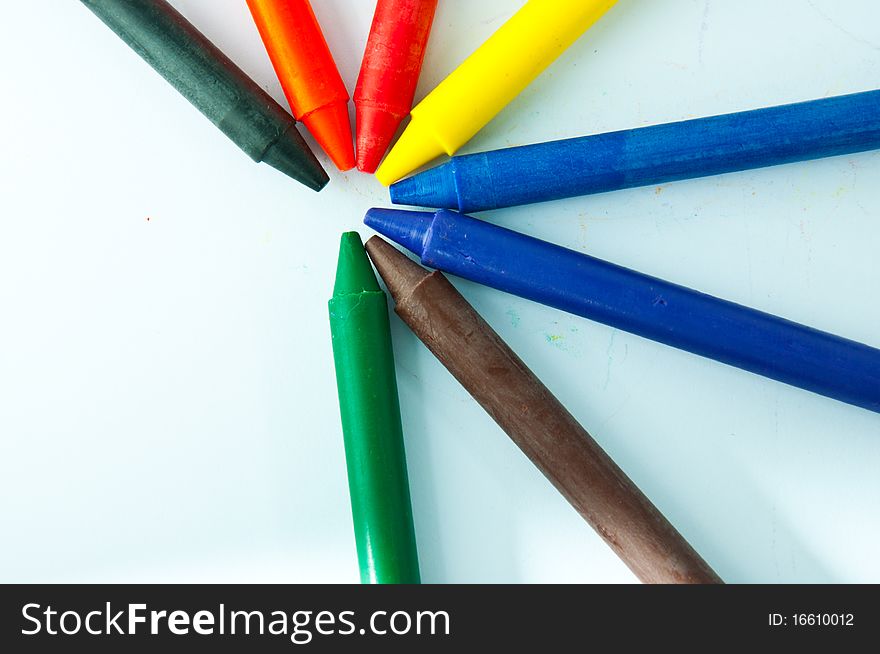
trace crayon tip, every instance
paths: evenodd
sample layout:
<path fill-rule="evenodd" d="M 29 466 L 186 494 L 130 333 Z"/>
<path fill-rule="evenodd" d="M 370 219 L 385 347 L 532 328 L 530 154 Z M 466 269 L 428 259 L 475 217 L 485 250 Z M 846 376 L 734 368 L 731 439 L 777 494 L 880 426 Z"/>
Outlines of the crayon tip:
<path fill-rule="evenodd" d="M 391 246 L 388 242 L 377 236 L 372 236 L 367 242 L 365 247 L 369 256 L 384 282 L 388 291 L 396 303 L 411 292 L 411 290 L 427 277 L 431 276 L 431 273 Z"/>
<path fill-rule="evenodd" d="M 329 181 L 329 177 L 313 154 L 295 126 L 292 126 L 270 146 L 262 156 L 262 161 L 316 191 L 320 191 Z"/>
<path fill-rule="evenodd" d="M 342 234 L 333 293 L 334 296 L 355 294 L 371 291 L 381 291 L 363 246 L 360 236 L 357 232 L 346 232 Z"/>
<path fill-rule="evenodd" d="M 434 213 L 426 212 L 392 209 L 372 208 L 365 215 L 364 223 L 378 232 L 421 257 L 424 250 L 425 237 L 430 229 L 434 218 Z"/>
<path fill-rule="evenodd" d="M 347 171 L 354 167 L 355 161 L 347 102 L 335 102 L 318 108 L 300 119 L 340 171 Z"/>
<path fill-rule="evenodd" d="M 411 121 L 376 172 L 376 177 L 383 185 L 388 186 L 414 170 L 426 164 L 447 152 L 445 148 L 429 130 L 420 128 L 421 123 L 414 117 Z"/>
<path fill-rule="evenodd" d="M 392 204 L 407 205 L 452 209 L 459 209 L 457 193 L 452 168 L 454 162 L 450 161 L 415 175 L 392 184 L 389 190 Z"/>
<path fill-rule="evenodd" d="M 357 166 L 360 171 L 368 173 L 374 173 L 385 154 L 404 116 L 395 114 L 382 108 L 370 105 L 358 104 L 356 108 L 357 154 Z"/>

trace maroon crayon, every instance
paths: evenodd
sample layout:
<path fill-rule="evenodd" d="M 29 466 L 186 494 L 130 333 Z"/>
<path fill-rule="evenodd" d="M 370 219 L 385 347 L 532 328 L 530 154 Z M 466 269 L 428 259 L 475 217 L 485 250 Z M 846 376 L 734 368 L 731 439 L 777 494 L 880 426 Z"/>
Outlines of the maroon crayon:
<path fill-rule="evenodd" d="M 428 272 L 378 237 L 370 238 L 365 247 L 396 304 L 395 311 L 400 317 L 639 578 L 646 583 L 723 583 L 720 578 L 584 429 L 440 272 Z"/>

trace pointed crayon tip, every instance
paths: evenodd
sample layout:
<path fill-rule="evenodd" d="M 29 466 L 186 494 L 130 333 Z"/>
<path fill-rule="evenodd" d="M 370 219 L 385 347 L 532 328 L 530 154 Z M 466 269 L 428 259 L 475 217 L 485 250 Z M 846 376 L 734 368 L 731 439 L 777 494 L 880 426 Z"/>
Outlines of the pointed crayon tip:
<path fill-rule="evenodd" d="M 389 292 L 396 303 L 408 295 L 423 280 L 432 274 L 397 250 L 386 241 L 376 235 L 367 240 L 365 248 L 369 256 L 384 282 Z"/>
<path fill-rule="evenodd" d="M 376 177 L 383 185 L 387 186 L 445 153 L 445 148 L 430 131 L 422 129 L 419 122 L 413 118 L 376 172 Z"/>
<path fill-rule="evenodd" d="M 379 285 L 363 246 L 360 236 L 357 232 L 342 233 L 333 296 L 356 294 L 367 291 L 380 291 Z"/>
<path fill-rule="evenodd" d="M 398 128 L 404 117 L 403 115 L 396 115 L 382 108 L 369 105 L 358 104 L 356 108 L 357 142 L 357 166 L 360 171 L 368 173 L 374 173 L 389 147 Z"/>
<path fill-rule="evenodd" d="M 329 177 L 313 154 L 295 126 L 292 126 L 274 142 L 263 155 L 262 161 L 316 191 L 320 191 L 329 181 Z"/>
<path fill-rule="evenodd" d="M 364 220 L 365 224 L 389 239 L 410 250 L 419 257 L 423 255 L 425 237 L 433 222 L 434 214 L 430 212 L 390 209 L 374 208 L 367 211 Z"/>
<path fill-rule="evenodd" d="M 392 204 L 451 209 L 460 209 L 452 169 L 453 163 L 450 161 L 415 175 L 392 184 L 389 190 Z"/>
<path fill-rule="evenodd" d="M 340 171 L 347 171 L 355 166 L 355 160 L 347 102 L 337 102 L 323 106 L 301 118 L 303 123 Z"/>

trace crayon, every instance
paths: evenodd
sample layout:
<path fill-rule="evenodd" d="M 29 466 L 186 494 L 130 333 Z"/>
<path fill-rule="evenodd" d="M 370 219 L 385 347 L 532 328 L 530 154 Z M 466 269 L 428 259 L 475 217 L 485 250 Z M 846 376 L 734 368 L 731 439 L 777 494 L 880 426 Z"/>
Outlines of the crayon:
<path fill-rule="evenodd" d="M 722 583 L 715 573 L 566 409 L 441 273 L 425 270 L 375 235 L 366 243 L 367 250 L 395 303 L 395 311 L 521 450 L 644 583 Z"/>
<path fill-rule="evenodd" d="M 102 21 L 225 134 L 256 162 L 264 162 L 316 191 L 324 187 L 329 179 L 297 130 L 293 118 L 264 91 L 165 0 L 154 0 L 138 2 L 123 0 L 80 0 Z"/>
<path fill-rule="evenodd" d="M 880 350 L 652 277 L 452 211 L 422 212 L 373 208 L 366 214 L 366 224 L 418 255 L 425 265 L 671 346 L 869 410 L 880 413 Z"/>
<path fill-rule="evenodd" d="M 676 181 L 864 151 L 880 148 L 880 90 L 865 92 L 755 110 L 455 157 L 450 161 L 390 186 L 392 203 L 473 212 Z"/>
<path fill-rule="evenodd" d="M 316 17 L 308 0 L 246 0 L 294 116 L 306 126 L 339 170 L 345 171 L 354 167 L 355 162 L 348 108 L 349 96 Z"/>
<path fill-rule="evenodd" d="M 362 583 L 418 584 L 420 579 L 388 315 L 386 296 L 381 290 L 357 233 L 349 232 L 342 235 L 335 285 L 329 307 L 332 340 L 356 543 Z"/>
<path fill-rule="evenodd" d="M 438 0 L 378 0 L 354 95 L 357 127 L 357 167 L 364 172 L 373 173 L 387 150 L 402 120 L 410 112 L 422 66 Z"/>
<path fill-rule="evenodd" d="M 525 5 L 411 111 L 411 121 L 376 173 L 379 182 L 388 185 L 445 153 L 451 155 L 475 135 L 606 12 L 615 4 L 617 0 L 528 0 Z"/>

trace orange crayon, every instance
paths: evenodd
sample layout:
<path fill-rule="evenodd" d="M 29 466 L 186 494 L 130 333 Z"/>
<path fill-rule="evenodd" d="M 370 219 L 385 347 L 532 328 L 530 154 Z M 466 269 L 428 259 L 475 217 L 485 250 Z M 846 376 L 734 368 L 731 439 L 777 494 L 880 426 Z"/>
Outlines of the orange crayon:
<path fill-rule="evenodd" d="M 342 171 L 352 169 L 355 164 L 353 142 L 348 109 L 349 96 L 311 6 L 308 0 L 247 0 L 247 2 L 294 116 L 306 126 L 337 167 Z"/>

